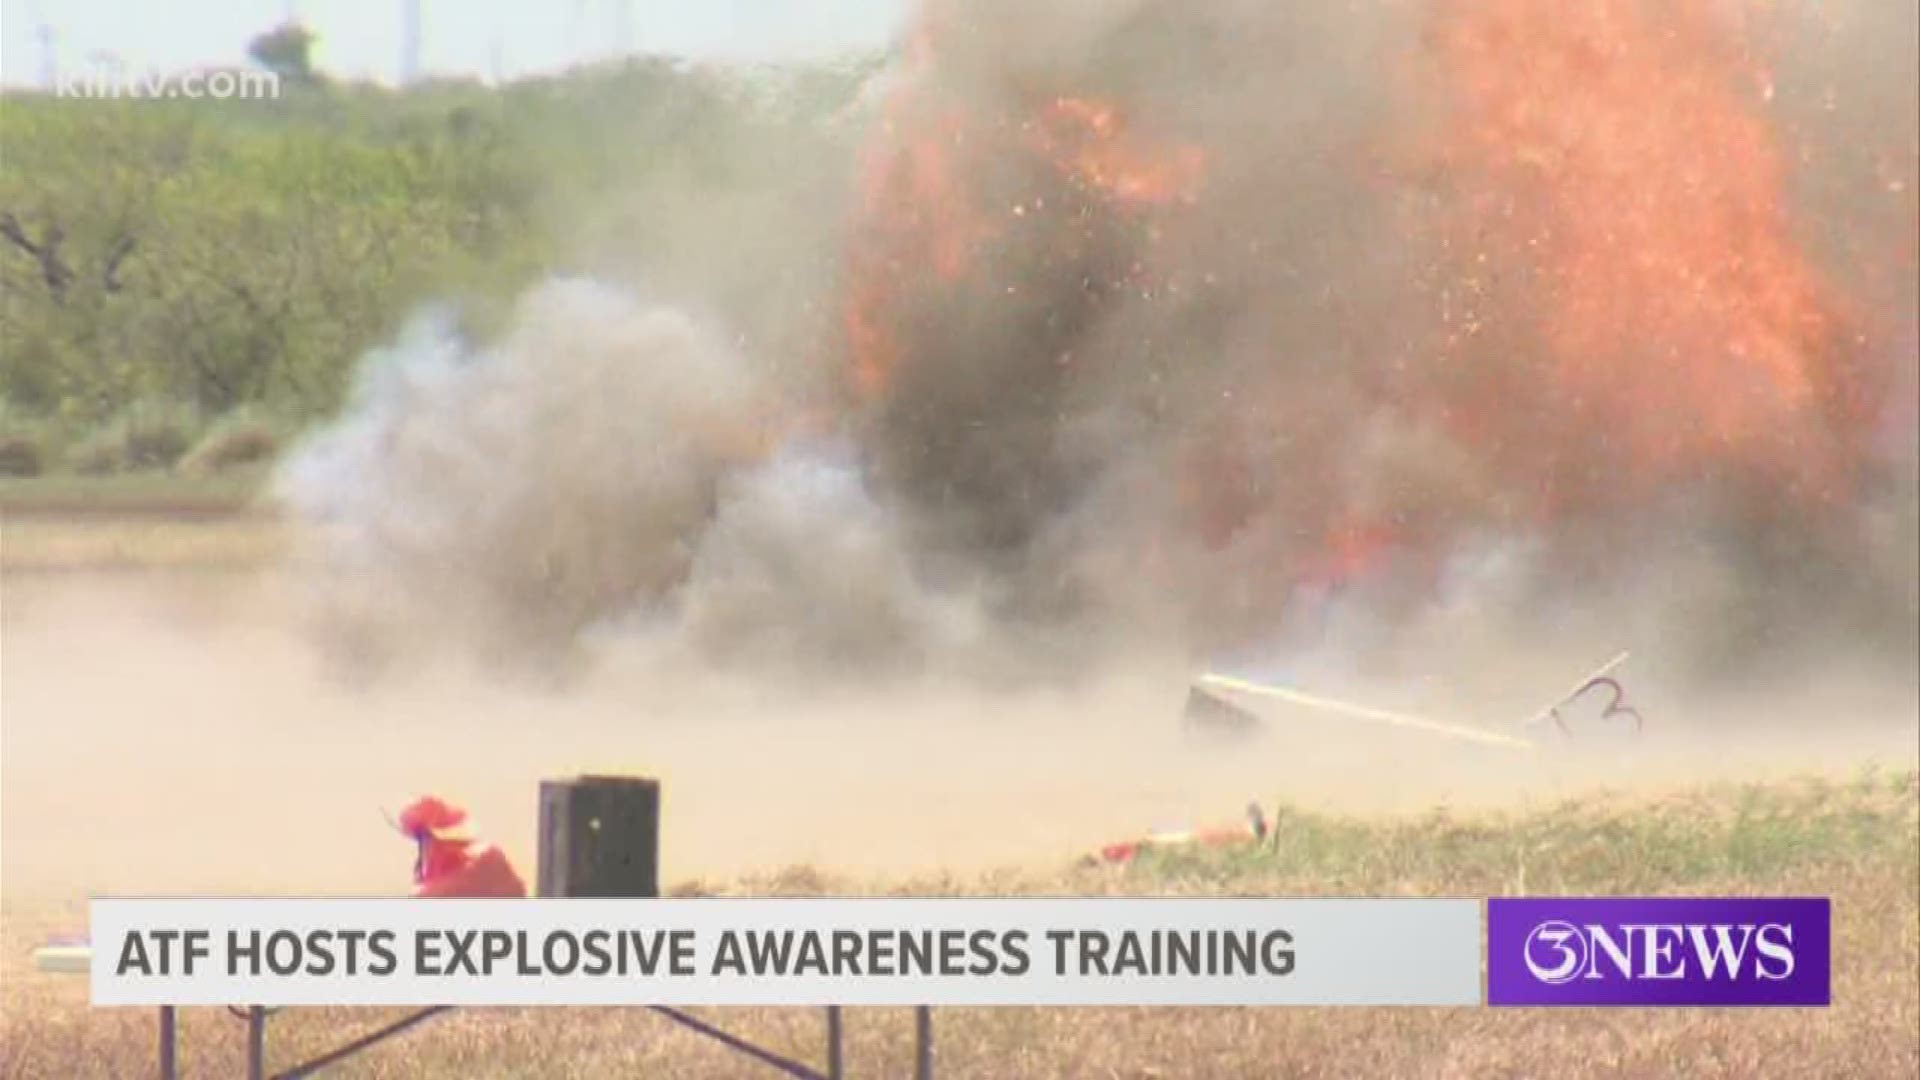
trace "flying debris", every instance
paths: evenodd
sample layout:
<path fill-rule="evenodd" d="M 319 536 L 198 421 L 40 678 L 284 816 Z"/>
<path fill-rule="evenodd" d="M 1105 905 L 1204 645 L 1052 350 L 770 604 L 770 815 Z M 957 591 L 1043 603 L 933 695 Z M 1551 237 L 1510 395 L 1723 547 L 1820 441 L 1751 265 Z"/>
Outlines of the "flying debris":
<path fill-rule="evenodd" d="M 1198 684 L 1204 688 L 1231 691 L 1273 699 L 1328 715 L 1423 732 L 1449 738 L 1517 749 L 1532 749 L 1535 744 L 1530 740 L 1483 728 L 1440 721 L 1414 715 L 1375 708 L 1306 692 L 1276 684 L 1262 683 L 1215 673 L 1207 673 L 1199 677 Z"/>
<path fill-rule="evenodd" d="M 1199 686 L 1190 686 L 1183 714 L 1183 720 L 1188 730 L 1196 736 L 1238 742 L 1255 736 L 1264 732 L 1265 724 L 1257 715 Z"/>
<path fill-rule="evenodd" d="M 1629 701 L 1617 673 L 1632 655 L 1624 650 L 1588 674 L 1568 692 L 1518 725 L 1521 735 L 1376 708 L 1311 693 L 1276 683 L 1262 682 L 1211 672 L 1200 675 L 1190 687 L 1183 718 L 1188 729 L 1198 734 L 1224 738 L 1244 739 L 1261 733 L 1267 725 L 1259 715 L 1226 699 L 1222 693 L 1235 693 L 1266 698 L 1329 715 L 1427 733 L 1448 738 L 1517 749 L 1534 749 L 1538 736 L 1552 732 L 1571 738 L 1594 730 L 1591 725 L 1570 723 L 1568 714 L 1576 703 L 1607 695 L 1596 719 L 1602 725 L 1626 724 L 1633 735 L 1643 733 L 1644 717 Z"/>
<path fill-rule="evenodd" d="M 1622 651 L 1590 674 L 1571 691 L 1540 712 L 1528 718 L 1522 725 L 1523 729 L 1534 731 L 1550 725 L 1562 735 L 1571 736 L 1576 733 L 1563 711 L 1596 691 L 1609 691 L 1611 695 L 1598 717 L 1602 722 L 1617 721 L 1630 724 L 1632 732 L 1637 735 L 1644 729 L 1644 719 L 1637 709 L 1627 703 L 1624 688 L 1614 673 L 1630 659 L 1630 652 Z"/>

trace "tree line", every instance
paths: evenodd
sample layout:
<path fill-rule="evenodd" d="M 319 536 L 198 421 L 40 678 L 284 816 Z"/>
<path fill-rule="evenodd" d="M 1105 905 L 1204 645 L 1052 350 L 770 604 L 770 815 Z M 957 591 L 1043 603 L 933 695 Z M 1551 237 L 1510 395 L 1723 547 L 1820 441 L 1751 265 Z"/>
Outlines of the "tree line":
<path fill-rule="evenodd" d="M 271 452 L 274 439 L 339 409 L 357 360 L 425 302 L 452 302 L 484 321 L 503 301 L 576 254 L 581 207 L 616 201 L 664 176 L 724 187 L 729 173 L 756 167 L 742 147 L 829 139 L 821 123 L 851 102 L 874 65 L 863 62 L 782 71 L 703 67 L 654 58 L 602 65 L 495 89 L 467 81 L 432 82 L 402 91 L 328 81 L 304 67 L 303 50 L 262 37 L 254 56 L 283 76 L 278 99 L 205 101 L 85 98 L 7 91 L 0 110 L 0 473 L 171 468 L 207 433 L 226 430 L 245 456 Z"/>

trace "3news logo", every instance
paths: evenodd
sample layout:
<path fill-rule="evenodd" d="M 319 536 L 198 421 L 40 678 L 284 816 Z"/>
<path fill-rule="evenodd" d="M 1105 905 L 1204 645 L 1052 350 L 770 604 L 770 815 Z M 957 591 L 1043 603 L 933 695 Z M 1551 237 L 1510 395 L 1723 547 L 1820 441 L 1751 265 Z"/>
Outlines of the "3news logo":
<path fill-rule="evenodd" d="M 1831 901 L 1821 898 L 1498 898 L 1488 901 L 1488 1003 L 1497 1006 L 1825 1006 L 1830 1004 Z"/>

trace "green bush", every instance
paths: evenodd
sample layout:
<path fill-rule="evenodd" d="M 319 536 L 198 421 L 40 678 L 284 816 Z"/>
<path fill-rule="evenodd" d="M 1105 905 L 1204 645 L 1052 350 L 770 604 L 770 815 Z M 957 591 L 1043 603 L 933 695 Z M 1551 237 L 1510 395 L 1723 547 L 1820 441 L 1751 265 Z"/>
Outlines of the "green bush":
<path fill-rule="evenodd" d="M 15 478 L 39 476 L 46 469 L 47 457 L 42 441 L 27 432 L 8 431 L 0 433 L 0 477 Z"/>
<path fill-rule="evenodd" d="M 282 441 L 280 431 L 268 421 L 247 415 L 233 415 L 225 418 L 213 425 L 194 447 L 179 462 L 177 471 L 194 476 L 214 475 L 236 468 L 266 463 L 278 455 Z"/>
<path fill-rule="evenodd" d="M 130 409 L 76 441 L 68 451 L 66 464 L 75 471 L 87 475 L 103 475 L 126 472 L 163 470 L 172 468 L 195 443 L 200 426 L 191 409 L 178 406 L 149 406 Z"/>

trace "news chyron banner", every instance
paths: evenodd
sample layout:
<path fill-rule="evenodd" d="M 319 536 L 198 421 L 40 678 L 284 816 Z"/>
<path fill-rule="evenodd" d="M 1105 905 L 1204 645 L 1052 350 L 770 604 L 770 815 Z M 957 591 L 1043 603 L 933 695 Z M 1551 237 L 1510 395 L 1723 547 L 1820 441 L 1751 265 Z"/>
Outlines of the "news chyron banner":
<path fill-rule="evenodd" d="M 92 1000 L 99 1005 L 1299 1005 L 1819 1007 L 1831 1004 L 1831 903 L 1825 898 L 1529 898 L 1489 899 L 794 899 L 596 900 L 98 900 L 92 904 Z"/>
<path fill-rule="evenodd" d="M 1482 1003 L 1483 901 L 1476 899 L 757 899 L 701 898 L 649 900 L 100 899 L 91 904 L 91 987 L 95 1005 L 425 1006 L 802 1005 L 1367 1005 L 1468 1006 Z"/>

